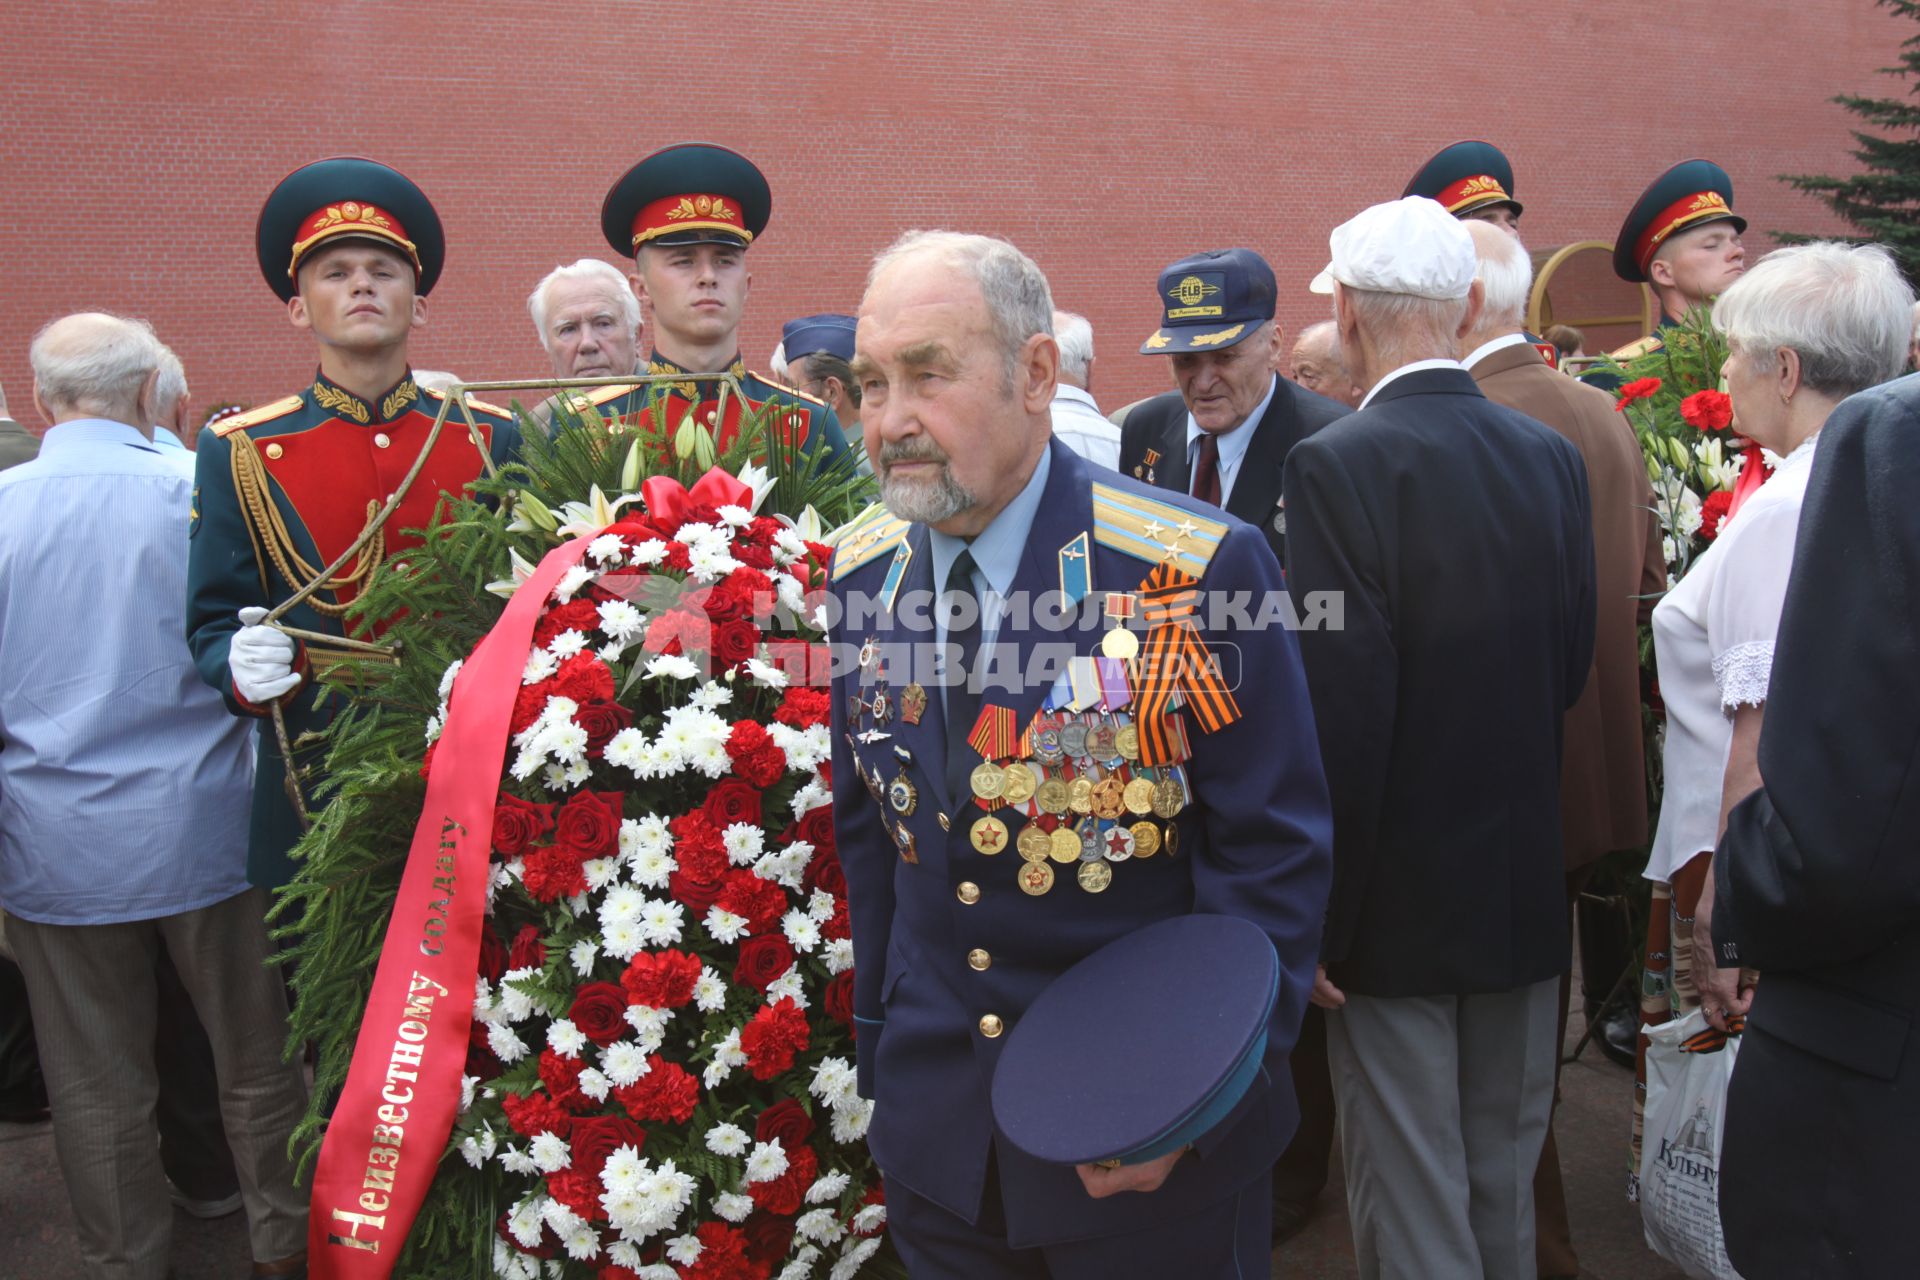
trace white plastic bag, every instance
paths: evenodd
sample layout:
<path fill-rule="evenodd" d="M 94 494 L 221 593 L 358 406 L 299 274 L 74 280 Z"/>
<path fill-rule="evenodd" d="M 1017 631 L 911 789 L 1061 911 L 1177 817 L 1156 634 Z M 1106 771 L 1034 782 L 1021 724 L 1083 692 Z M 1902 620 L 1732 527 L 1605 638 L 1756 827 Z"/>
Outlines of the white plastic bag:
<path fill-rule="evenodd" d="M 1643 1145 L 1639 1175 L 1639 1199 L 1646 1241 L 1656 1253 L 1701 1280 L 1740 1280 L 1726 1255 L 1717 1204 L 1727 1093 L 1739 1043 L 1737 1035 L 1716 1052 L 1694 1052 L 1682 1047 L 1711 1028 L 1698 1009 L 1679 1018 L 1647 1029 L 1650 1042 L 1646 1057 L 1647 1083 Z"/>

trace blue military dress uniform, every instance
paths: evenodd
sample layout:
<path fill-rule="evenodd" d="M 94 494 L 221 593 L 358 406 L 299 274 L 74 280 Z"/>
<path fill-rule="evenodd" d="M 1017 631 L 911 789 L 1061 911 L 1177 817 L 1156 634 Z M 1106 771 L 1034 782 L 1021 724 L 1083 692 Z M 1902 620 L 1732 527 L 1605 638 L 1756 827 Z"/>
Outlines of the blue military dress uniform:
<path fill-rule="evenodd" d="M 1259 531 L 1198 502 L 1090 466 L 1055 442 L 1009 595 L 1066 600 L 1070 630 L 1046 630 L 1041 614 L 1003 619 L 991 647 L 991 668 L 1024 673 L 1011 689 L 986 687 L 975 735 L 949 735 L 942 697 L 905 655 L 936 638 L 926 602 L 936 592 L 930 531 L 872 509 L 840 534 L 831 578 L 842 611 L 835 640 L 863 659 L 834 681 L 835 819 L 852 909 L 860 1093 L 877 1101 L 868 1143 L 890 1182 L 1025 1249 L 1146 1231 L 1181 1257 L 1183 1232 L 1264 1179 L 1298 1121 L 1285 1065 L 1308 998 L 1328 888 L 1332 820 L 1295 638 L 1278 627 L 1233 633 L 1197 620 L 1241 711 L 1229 724 L 1184 735 L 1191 754 L 1176 768 L 1145 769 L 1130 688 L 1087 688 L 1087 659 L 1105 653 L 1106 592 L 1132 599 L 1162 563 L 1191 575 L 1203 590 L 1284 596 L 1279 567 Z M 1271 937 L 1281 971 L 1260 1076 L 1229 1118 L 1202 1136 L 1157 1192 L 1094 1200 L 1071 1167 L 1036 1160 L 995 1132 L 988 1095 L 1005 1037 L 1051 981 L 1109 942 L 1157 922 L 1201 911 L 1245 917 Z M 1108 1063 L 1115 1076 L 1178 1071 L 1179 1049 L 1147 1038 L 1133 1060 Z M 1034 1078 L 1017 1086 L 1042 1092 L 1100 1090 L 1099 1078 Z M 1200 978 L 1191 997 L 1204 1002 L 1218 994 Z M 1067 779 L 1095 784 L 1076 796 Z M 1264 1258 L 1265 1194 L 1258 1229 Z"/>

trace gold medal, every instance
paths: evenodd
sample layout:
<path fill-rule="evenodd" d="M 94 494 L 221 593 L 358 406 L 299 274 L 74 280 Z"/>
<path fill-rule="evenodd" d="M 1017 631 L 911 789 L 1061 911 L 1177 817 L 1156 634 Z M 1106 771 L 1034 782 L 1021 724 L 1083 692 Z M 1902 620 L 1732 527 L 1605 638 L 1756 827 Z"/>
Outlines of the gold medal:
<path fill-rule="evenodd" d="M 1184 790 L 1176 779 L 1169 775 L 1155 784 L 1153 793 L 1152 808 L 1155 814 L 1164 819 L 1170 819 L 1176 816 L 1184 809 L 1186 802 Z"/>
<path fill-rule="evenodd" d="M 1137 727 L 1128 723 L 1118 729 L 1116 735 L 1116 749 L 1121 757 L 1130 762 L 1139 760 L 1139 736 Z"/>
<path fill-rule="evenodd" d="M 1024 861 L 1033 862 L 1044 862 L 1049 857 L 1052 846 L 1051 838 L 1048 832 L 1038 825 L 1030 823 L 1022 829 L 1016 843 L 1017 852 Z"/>
<path fill-rule="evenodd" d="M 1138 638 L 1132 631 L 1122 628 L 1115 628 L 1107 631 L 1103 636 L 1101 646 L 1103 654 L 1107 657 L 1124 661 L 1135 657 L 1139 648 Z"/>
<path fill-rule="evenodd" d="M 1005 849 L 1009 831 L 1000 819 L 990 814 L 975 820 L 970 832 L 970 841 L 977 852 L 989 856 L 997 855 Z"/>
<path fill-rule="evenodd" d="M 910 816 L 915 810 L 918 798 L 917 791 L 910 779 L 903 773 L 894 778 L 888 789 L 888 796 L 891 807 L 902 816 Z"/>
<path fill-rule="evenodd" d="M 1055 829 L 1050 838 L 1049 856 L 1055 862 L 1063 864 L 1073 863 L 1080 859 L 1081 841 L 1075 832 L 1067 826 L 1062 826 Z"/>
<path fill-rule="evenodd" d="M 1086 814 L 1091 813 L 1094 787 L 1093 781 L 1089 777 L 1082 776 L 1074 779 L 1068 786 L 1069 798 L 1069 806 L 1075 813 Z"/>
<path fill-rule="evenodd" d="M 1168 825 L 1165 830 L 1162 842 L 1163 848 L 1169 857 L 1176 857 L 1178 853 L 1178 829 L 1172 825 Z"/>
<path fill-rule="evenodd" d="M 1091 812 L 1100 819 L 1111 820 L 1118 818 L 1125 810 L 1124 787 L 1118 777 L 1108 776 L 1093 787 L 1091 799 Z"/>
<path fill-rule="evenodd" d="M 1006 766 L 1003 772 L 1003 786 L 1001 798 L 1011 805 L 1023 805 L 1035 795 L 1038 785 L 1032 769 L 1024 763 L 1015 762 Z"/>
<path fill-rule="evenodd" d="M 1137 858 L 1149 858 L 1159 851 L 1161 843 L 1159 830 L 1152 821 L 1142 821 L 1133 824 L 1130 829 L 1134 842 L 1133 854 Z"/>
<path fill-rule="evenodd" d="M 1004 771 L 991 761 L 983 760 L 971 773 L 970 782 L 972 791 L 975 796 L 984 799 L 995 799 L 1001 796 L 1004 785 Z"/>
<path fill-rule="evenodd" d="M 919 725 L 928 704 L 928 694 L 924 687 L 916 681 L 906 686 L 900 697 L 902 719 L 908 725 Z"/>
<path fill-rule="evenodd" d="M 1077 873 L 1078 883 L 1084 891 L 1097 894 L 1106 890 L 1112 882 L 1112 869 L 1105 861 L 1090 861 L 1081 863 Z"/>
<path fill-rule="evenodd" d="M 1053 887 L 1055 880 L 1055 873 L 1052 867 L 1045 862 L 1026 861 L 1022 863 L 1016 877 L 1020 888 L 1030 896 L 1039 896 L 1045 894 Z"/>
<path fill-rule="evenodd" d="M 1154 783 L 1144 778 L 1136 777 L 1125 784 L 1123 795 L 1124 805 L 1129 812 L 1137 816 L 1143 816 L 1151 812 L 1153 799 Z"/>
<path fill-rule="evenodd" d="M 1070 806 L 1070 789 L 1065 780 L 1057 777 L 1052 777 L 1039 784 L 1036 793 L 1036 802 L 1042 811 L 1055 815 L 1065 814 Z"/>

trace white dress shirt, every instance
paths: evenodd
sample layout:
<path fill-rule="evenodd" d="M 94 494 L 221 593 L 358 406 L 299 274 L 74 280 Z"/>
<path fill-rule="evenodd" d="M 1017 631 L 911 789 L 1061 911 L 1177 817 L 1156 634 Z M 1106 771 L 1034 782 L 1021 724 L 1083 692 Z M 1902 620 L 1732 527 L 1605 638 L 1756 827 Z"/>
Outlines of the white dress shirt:
<path fill-rule="evenodd" d="M 1057 384 L 1051 407 L 1053 435 L 1083 459 L 1111 469 L 1118 468 L 1121 446 L 1121 429 L 1101 414 L 1094 399 L 1087 391 L 1062 382 Z"/>
<path fill-rule="evenodd" d="M 1221 490 L 1220 506 L 1223 510 L 1230 500 L 1232 489 L 1254 433 L 1267 411 L 1278 388 L 1278 376 L 1274 375 L 1266 394 L 1254 410 L 1236 426 L 1224 432 L 1216 433 L 1217 467 Z M 1189 412 L 1187 416 L 1188 492 L 1193 493 L 1193 481 L 1196 473 L 1197 443 L 1205 433 Z"/>

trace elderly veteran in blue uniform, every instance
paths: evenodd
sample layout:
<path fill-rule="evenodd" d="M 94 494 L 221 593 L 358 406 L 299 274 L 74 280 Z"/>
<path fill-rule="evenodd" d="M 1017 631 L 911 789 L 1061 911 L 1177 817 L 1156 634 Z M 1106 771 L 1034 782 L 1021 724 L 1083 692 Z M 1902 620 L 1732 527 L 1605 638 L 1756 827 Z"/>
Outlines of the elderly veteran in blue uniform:
<path fill-rule="evenodd" d="M 782 440 L 843 454 L 846 438 L 832 409 L 819 400 L 747 370 L 740 356 L 738 333 L 751 282 L 745 255 L 770 220 L 771 192 L 764 175 L 751 161 L 726 147 L 685 142 L 663 148 L 637 163 L 613 185 L 602 204 L 601 225 L 609 246 L 635 260 L 629 283 L 640 302 L 654 346 L 639 371 L 652 375 L 686 374 L 684 380 L 638 386 L 617 383 L 583 394 L 582 399 L 608 418 L 657 413 L 670 431 L 690 412 L 724 450 L 737 432 L 743 415 L 770 402 L 783 408 L 770 425 Z M 731 373 L 740 389 L 723 397 L 720 375 Z"/>
<path fill-rule="evenodd" d="M 1402 196 L 1423 196 L 1434 200 L 1458 219 L 1486 221 L 1516 235 L 1523 207 L 1512 195 L 1515 185 L 1510 161 L 1495 145 L 1481 140 L 1467 140 L 1450 144 L 1428 159 L 1409 181 Z"/>
<path fill-rule="evenodd" d="M 446 397 L 416 384 L 406 356 L 411 333 L 427 323 L 426 297 L 442 273 L 445 244 L 439 217 L 419 186 L 388 166 L 362 158 L 333 158 L 296 169 L 271 192 L 257 221 L 256 248 L 261 271 L 295 327 L 313 335 L 319 367 L 309 385 L 293 395 L 203 428 L 198 440 L 188 571 L 187 637 L 203 680 L 220 691 L 235 715 L 264 718 L 278 700 L 291 741 L 328 723 L 340 708 L 337 697 L 317 701 L 305 685 L 339 651 L 298 641 L 262 619 L 346 553 L 424 451 L 423 467 L 380 532 L 316 592 L 285 615 L 286 625 L 326 636 L 346 635 L 345 612 L 386 556 L 414 544 L 446 492 L 457 492 L 482 473 L 487 462 L 456 405 L 436 439 L 432 427 Z M 272 890 L 291 878 L 288 850 L 302 833 L 275 730 L 263 724 L 258 747 L 248 866 L 249 882 Z M 494 462 L 517 451 L 520 434 L 506 411 L 470 399 L 473 421 Z M 316 753 L 296 748 L 296 766 L 307 772 L 305 801 L 310 804 Z"/>
<path fill-rule="evenodd" d="M 835 820 L 852 906 L 860 1093 L 876 1102 L 868 1143 L 885 1175 L 893 1236 L 915 1277 L 1241 1277 L 1268 1269 L 1269 1170 L 1298 1121 L 1285 1067 L 1306 1003 L 1328 886 L 1330 811 L 1296 641 L 1284 627 L 1280 569 L 1259 531 L 1206 505 L 1091 466 L 1049 437 L 1056 364 L 1050 289 L 1035 264 L 1005 241 L 941 232 L 909 234 L 877 259 L 860 313 L 855 371 L 863 390 L 865 439 L 885 501 L 841 532 L 832 569 L 836 641 L 848 664 L 834 679 Z M 1148 1157 L 1144 1131 L 1104 1164 L 1038 1160 L 995 1126 L 988 1103 L 1002 1049 L 1042 991 L 1085 957 L 1154 924 L 1196 913 L 1241 916 L 1265 934 L 1277 959 L 1277 994 L 1252 1084 L 1224 1118 L 1168 1152 Z M 1148 1076 L 1199 1115 L 1225 1077 L 1193 1074 L 1185 1046 L 1148 1034 L 1094 1073 L 1068 1062 L 999 1087 L 1056 1093 L 1083 1116 L 1111 1078 Z M 1238 974 L 1194 973 L 1187 998 L 1244 1007 Z M 1209 610 L 1213 598 L 1237 591 L 1259 615 L 1235 624 Z M 1114 1132 L 1143 1127 L 1143 1117 L 1117 1114 Z M 1188 958 L 1171 946 L 1162 963 L 1182 967 Z"/>

